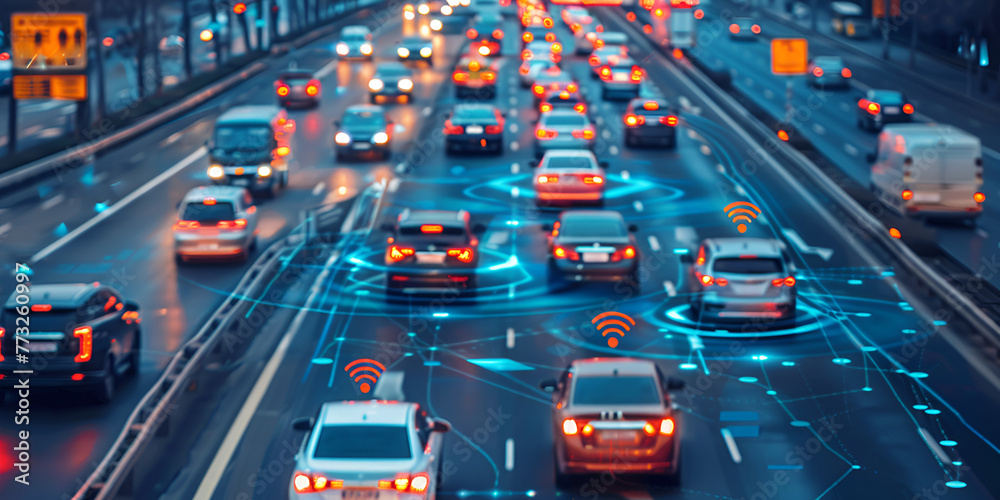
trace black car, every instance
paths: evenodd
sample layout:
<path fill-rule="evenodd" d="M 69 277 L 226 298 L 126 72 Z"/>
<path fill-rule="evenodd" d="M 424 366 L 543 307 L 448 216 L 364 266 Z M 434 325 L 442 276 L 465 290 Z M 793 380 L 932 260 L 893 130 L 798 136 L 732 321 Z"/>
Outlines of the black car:
<path fill-rule="evenodd" d="M 300 69 L 290 69 L 280 74 L 274 84 L 279 103 L 286 107 L 315 107 L 319 105 L 321 97 L 321 82 L 315 78 L 312 71 Z"/>
<path fill-rule="evenodd" d="M 336 159 L 341 162 L 349 157 L 353 157 L 372 154 L 381 159 L 387 159 L 391 153 L 391 146 L 394 124 L 388 117 L 383 107 L 374 105 L 354 105 L 347 108 L 341 121 L 334 121 L 333 124 L 338 130 L 333 138 L 336 144 Z"/>
<path fill-rule="evenodd" d="M 501 17 L 493 15 L 481 14 L 479 18 L 472 28 L 467 29 L 466 35 L 471 41 L 470 47 L 480 55 L 496 57 L 501 55 L 502 41 L 504 37 L 503 22 Z"/>
<path fill-rule="evenodd" d="M 557 283 L 565 279 L 582 280 L 625 280 L 632 283 L 638 283 L 638 267 L 639 259 L 636 238 L 630 233 L 638 229 L 634 226 L 627 226 L 620 212 L 599 210 L 575 210 L 562 212 L 556 224 L 543 226 L 545 230 L 552 231 L 548 237 L 550 250 L 549 269 L 550 282 Z"/>
<path fill-rule="evenodd" d="M 857 117 L 858 127 L 866 130 L 877 131 L 887 124 L 894 123 L 908 123 L 913 121 L 914 106 L 908 100 L 905 95 L 898 91 L 870 89 L 858 102 Z"/>
<path fill-rule="evenodd" d="M 368 83 L 371 103 L 375 104 L 381 99 L 401 100 L 403 102 L 409 102 L 414 88 L 414 76 L 411 70 L 399 62 L 378 63 L 374 75 Z"/>
<path fill-rule="evenodd" d="M 141 345 L 139 307 L 136 303 L 124 300 L 118 291 L 96 282 L 91 284 L 32 284 L 29 295 L 13 293 L 0 312 L 0 372 L 0 391 L 11 391 L 20 377 L 10 375 L 13 370 L 31 369 L 31 387 L 55 387 L 90 392 L 98 402 L 108 402 L 114 398 L 119 378 L 138 373 Z M 26 349 L 29 363 L 23 364 L 18 361 L 18 345 Z M 29 333 L 17 336 L 18 328 L 28 327 Z M 30 297 L 24 304 L 21 297 Z"/>
<path fill-rule="evenodd" d="M 474 289 L 476 285 L 476 270 L 479 260 L 478 234 L 486 230 L 482 225 L 470 226 L 470 215 L 467 211 L 413 210 L 406 209 L 398 218 L 396 224 L 384 224 L 383 229 L 391 231 L 392 235 L 388 240 L 385 255 L 385 286 L 388 293 L 417 293 L 431 291 L 455 289 Z"/>
<path fill-rule="evenodd" d="M 433 67 L 433 40 L 418 36 L 408 36 L 403 38 L 396 50 L 398 59 L 402 62 L 426 63 L 429 67 Z"/>
<path fill-rule="evenodd" d="M 495 106 L 486 104 L 458 104 L 445 122 L 444 129 L 446 153 L 461 152 L 491 152 L 495 154 L 502 154 L 504 149 L 504 116 Z"/>
<path fill-rule="evenodd" d="M 624 140 L 626 146 L 654 145 L 672 148 L 676 145 L 676 128 L 679 119 L 669 102 L 662 97 L 650 98 L 638 97 L 630 101 L 624 116 Z"/>

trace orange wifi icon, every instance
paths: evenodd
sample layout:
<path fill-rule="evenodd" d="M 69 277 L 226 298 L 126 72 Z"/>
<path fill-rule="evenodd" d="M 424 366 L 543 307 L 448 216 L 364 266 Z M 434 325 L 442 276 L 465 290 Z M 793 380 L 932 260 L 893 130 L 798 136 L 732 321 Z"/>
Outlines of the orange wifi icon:
<path fill-rule="evenodd" d="M 597 329 L 607 340 L 609 347 L 616 348 L 619 342 L 618 338 L 614 336 L 608 337 L 610 333 L 616 333 L 623 337 L 635 323 L 633 319 L 627 315 L 622 313 L 612 311 L 608 311 L 597 315 L 592 320 L 592 324 L 597 324 Z M 611 316 L 608 320 L 604 318 Z M 619 318 L 623 318 L 626 322 Z"/>
<path fill-rule="evenodd" d="M 361 382 L 359 388 L 364 393 L 368 393 L 381 375 L 385 370 L 385 366 L 381 363 L 375 360 L 366 358 L 360 358 L 348 364 L 345 369 L 351 376 L 355 383 Z M 370 384 L 361 380 L 371 380 Z"/>
<path fill-rule="evenodd" d="M 751 223 L 762 212 L 757 206 L 751 203 L 743 201 L 739 201 L 727 205 L 724 210 L 733 223 L 741 220 L 746 221 L 746 224 L 741 223 L 736 227 L 740 233 L 745 233 L 747 229 L 747 224 Z"/>

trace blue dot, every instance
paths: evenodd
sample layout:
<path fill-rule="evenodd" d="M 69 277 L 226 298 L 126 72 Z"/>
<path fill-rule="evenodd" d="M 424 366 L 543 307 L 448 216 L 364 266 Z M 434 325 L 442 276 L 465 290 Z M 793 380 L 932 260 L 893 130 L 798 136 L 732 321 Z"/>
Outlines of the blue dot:
<path fill-rule="evenodd" d="M 740 382 L 749 383 L 754 383 L 758 381 L 757 377 L 746 376 L 745 377 L 741 377 L 738 379 Z"/>
<path fill-rule="evenodd" d="M 900 308 L 904 311 L 908 311 L 906 312 L 913 311 L 914 311 L 914 308 L 910 306 L 907 306 Z"/>
<path fill-rule="evenodd" d="M 953 460 L 952 465 L 956 466 L 960 466 L 964 463 L 961 461 L 954 461 Z"/>
<path fill-rule="evenodd" d="M 862 351 L 867 352 L 872 352 L 877 350 L 877 348 L 873 346 L 865 346 L 861 348 Z"/>
<path fill-rule="evenodd" d="M 796 363 L 792 361 L 785 361 L 781 363 L 783 366 L 792 367 L 790 366 L 795 366 Z"/>
<path fill-rule="evenodd" d="M 851 285 L 859 285 L 863 284 L 863 281 L 862 280 L 852 279 L 853 280 L 848 280 L 848 282 L 847 283 Z"/>
<path fill-rule="evenodd" d="M 333 360 L 328 358 L 316 358 L 311 361 L 313 364 L 320 365 L 329 365 L 333 363 Z"/>
<path fill-rule="evenodd" d="M 964 482 L 960 481 L 950 481 L 945 483 L 947 487 L 957 489 L 963 488 L 967 486 L 968 485 Z"/>
<path fill-rule="evenodd" d="M 836 364 L 842 364 L 840 365 L 848 364 L 852 361 L 851 360 L 847 358 L 836 358 L 831 361 Z"/>
<path fill-rule="evenodd" d="M 863 386 L 862 391 L 868 392 L 871 392 L 873 389 L 870 387 L 864 387 Z"/>
<path fill-rule="evenodd" d="M 863 313 L 856 313 L 855 315 L 859 317 L 870 317 L 871 315 L 871 313 L 861 312 Z"/>
<path fill-rule="evenodd" d="M 928 377 L 928 374 L 924 372 L 911 372 L 910 371 L 909 376 L 916 379 L 924 378 Z"/>
<path fill-rule="evenodd" d="M 912 329 L 904 329 L 903 328 L 902 333 L 907 334 L 915 334 L 916 332 L 916 330 Z"/>
<path fill-rule="evenodd" d="M 795 427 L 809 427 L 810 423 L 806 421 L 802 421 L 796 420 L 797 421 L 792 421 L 790 424 Z"/>
<path fill-rule="evenodd" d="M 54 231 L 55 235 L 60 236 L 60 237 L 65 235 L 68 233 L 68 229 L 65 223 L 61 223 Z"/>
<path fill-rule="evenodd" d="M 769 390 L 765 392 L 767 393 L 765 394 L 769 395 L 773 395 L 772 396 L 777 394 L 776 391 L 772 390 Z"/>
<path fill-rule="evenodd" d="M 957 442 L 953 440 L 943 440 L 939 442 L 942 446 L 946 446 L 951 447 L 957 446 Z"/>
<path fill-rule="evenodd" d="M 925 410 L 925 413 L 929 415 L 936 415 L 941 414 L 941 410 L 935 409 L 929 409 Z"/>
<path fill-rule="evenodd" d="M 933 324 L 937 326 L 946 326 L 948 322 L 940 320 L 935 320 L 934 322 L 933 320 Z"/>
<path fill-rule="evenodd" d="M 409 357 L 414 355 L 414 353 L 410 352 L 406 352 L 408 353 L 404 353 L 404 357 Z"/>
<path fill-rule="evenodd" d="M 104 203 L 96 203 L 95 206 L 95 211 L 99 213 L 104 211 L 108 209 L 108 205 Z"/>
<path fill-rule="evenodd" d="M 684 363 L 679 366 L 680 369 L 685 370 L 693 370 L 697 368 L 697 365 L 696 365 L 692 363 Z"/>
<path fill-rule="evenodd" d="M 852 469 L 855 469 L 856 470 L 861 468 L 861 466 L 859 465 L 852 465 Z"/>
<path fill-rule="evenodd" d="M 366 295 L 370 294 L 370 290 L 366 290 L 362 289 L 363 290 L 358 290 L 354 293 L 357 295 Z"/>
<path fill-rule="evenodd" d="M 912 406 L 913 409 L 921 411 L 926 410 L 928 407 L 928 405 L 921 404 L 917 404 Z"/>
<path fill-rule="evenodd" d="M 884 271 L 880 274 L 884 277 L 890 277 L 895 275 L 895 273 L 890 271 Z"/>
<path fill-rule="evenodd" d="M 416 335 L 416 333 L 414 332 L 409 332 L 406 334 L 410 337 L 415 337 Z"/>

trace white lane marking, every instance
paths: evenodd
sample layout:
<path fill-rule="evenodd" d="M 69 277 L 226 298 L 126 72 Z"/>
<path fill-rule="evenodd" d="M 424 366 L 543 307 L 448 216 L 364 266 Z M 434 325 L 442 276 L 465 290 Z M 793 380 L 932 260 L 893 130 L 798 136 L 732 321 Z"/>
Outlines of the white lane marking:
<path fill-rule="evenodd" d="M 509 101 L 512 106 L 515 106 L 517 103 L 517 98 L 513 96 L 509 98 Z"/>
<path fill-rule="evenodd" d="M 517 117 L 518 115 L 518 110 L 515 108 L 514 108 L 509 111 L 509 116 L 513 118 Z"/>
<path fill-rule="evenodd" d="M 1000 152 L 997 152 L 997 151 L 987 147 L 984 147 L 983 150 L 987 155 L 991 156 L 996 159 L 1000 160 Z"/>
<path fill-rule="evenodd" d="M 660 251 L 661 250 L 661 246 L 656 236 L 654 235 L 649 235 L 648 237 L 648 241 L 650 246 L 652 250 L 656 251 Z"/>
<path fill-rule="evenodd" d="M 735 191 L 742 196 L 744 196 L 747 194 L 744 188 L 740 184 L 736 184 L 735 187 Z"/>
<path fill-rule="evenodd" d="M 605 122 L 604 121 L 603 117 L 599 116 L 595 118 L 595 122 L 597 125 L 601 125 Z"/>
<path fill-rule="evenodd" d="M 422 116 L 426 117 L 430 115 L 432 111 L 432 107 L 428 106 L 427 106 L 423 108 L 421 112 Z"/>
<path fill-rule="evenodd" d="M 318 79 L 322 79 L 332 72 L 335 68 L 336 69 L 339 63 L 339 59 L 334 59 L 320 69 L 314 73 L 314 78 Z"/>
<path fill-rule="evenodd" d="M 668 280 L 663 282 L 663 284 L 665 291 L 669 297 L 674 297 L 677 293 L 674 283 Z"/>
<path fill-rule="evenodd" d="M 711 155 L 711 149 L 708 145 L 704 144 L 703 143 L 700 147 L 700 151 L 706 156 Z"/>
<path fill-rule="evenodd" d="M 630 176 L 630 172 L 627 170 L 622 170 L 620 174 L 623 180 L 629 180 Z"/>
<path fill-rule="evenodd" d="M 305 307 L 299 310 L 289 328 L 263 369 L 215 455 L 193 498 L 211 498 L 215 491 L 227 466 L 262 400 L 271 382 L 288 351 L 292 341 L 297 335 L 308 311 L 312 311 L 313 303 L 323 288 L 321 285 L 328 276 L 332 263 L 339 257 L 339 253 L 334 253 L 328 260 L 312 285 Z"/>
<path fill-rule="evenodd" d="M 512 123 L 510 126 L 510 130 L 513 134 L 514 133 L 518 132 L 519 128 L 519 127 L 516 123 Z"/>
<path fill-rule="evenodd" d="M 325 187 L 325 182 L 321 182 L 315 186 L 312 191 L 312 195 L 314 196 L 318 195 L 322 192 Z"/>
<path fill-rule="evenodd" d="M 640 200 L 636 200 L 635 202 L 634 200 L 633 206 L 637 212 L 642 212 L 643 210 L 643 205 Z"/>
<path fill-rule="evenodd" d="M 689 100 L 686 96 L 682 95 L 678 97 L 678 101 L 682 108 L 686 110 L 686 109 L 690 108 L 691 104 L 690 100 Z"/>
<path fill-rule="evenodd" d="M 818 256 L 825 261 L 829 261 L 835 250 L 829 248 L 815 247 L 808 245 L 804 240 L 794 229 L 788 228 L 783 228 L 782 232 L 789 241 L 804 254 L 813 254 Z"/>
<path fill-rule="evenodd" d="M 388 189 L 387 187 L 388 192 L 393 193 L 398 189 L 402 181 L 402 179 L 397 177 L 398 178 L 394 178 L 389 182 Z"/>
<path fill-rule="evenodd" d="M 952 460 L 929 432 L 924 427 L 920 427 L 918 432 L 927 445 L 943 463 L 950 464 Z"/>
<path fill-rule="evenodd" d="M 86 222 L 32 256 L 30 262 L 35 263 L 54 252 L 100 222 L 114 214 L 158 185 L 206 155 L 206 147 L 201 147 L 159 175 Z"/>
<path fill-rule="evenodd" d="M 513 438 L 509 438 L 506 440 L 505 461 L 505 469 L 508 471 L 512 471 L 514 467 L 514 442 Z"/>
<path fill-rule="evenodd" d="M 395 168 L 396 172 L 400 173 L 404 172 L 406 168 L 406 164 L 404 163 L 399 163 Z"/>
<path fill-rule="evenodd" d="M 43 126 L 39 124 L 27 128 L 22 131 L 23 136 L 28 136 L 32 135 L 41 130 Z"/>
<path fill-rule="evenodd" d="M 816 133 L 821 135 L 825 133 L 825 129 L 821 124 L 817 123 L 813 123 L 812 127 L 813 129 Z"/>
<path fill-rule="evenodd" d="M 518 162 L 515 162 L 511 164 L 511 168 L 510 169 L 512 174 L 516 174 L 519 173 L 520 166 Z"/>
<path fill-rule="evenodd" d="M 13 224 L 8 222 L 8 223 L 1 225 L 0 226 L 0 236 L 4 235 L 6 233 L 11 229 L 12 225 Z"/>
<path fill-rule="evenodd" d="M 725 167 L 721 164 L 717 164 L 716 166 L 716 170 L 720 173 L 724 173 L 726 172 Z"/>
<path fill-rule="evenodd" d="M 45 201 L 41 205 L 41 210 L 47 210 L 61 203 L 65 198 L 64 194 L 59 194 Z"/>
<path fill-rule="evenodd" d="M 728 428 L 723 428 L 721 432 L 729 452 L 734 463 L 738 464 L 741 463 L 742 459 L 739 449 L 731 432 Z"/>
<path fill-rule="evenodd" d="M 511 141 L 510 147 L 511 151 L 518 151 L 519 149 L 519 143 L 516 141 L 512 142 Z"/>
<path fill-rule="evenodd" d="M 606 129 L 602 131 L 602 137 L 605 139 L 610 139 L 612 135 L 610 131 Z"/>
<path fill-rule="evenodd" d="M 510 235 L 510 231 L 497 231 L 492 233 L 488 239 L 487 244 L 494 247 L 499 246 L 505 244 L 509 241 Z"/>
<path fill-rule="evenodd" d="M 515 347 L 516 337 L 515 331 L 513 327 L 508 327 L 506 334 L 506 345 L 509 349 Z"/>
<path fill-rule="evenodd" d="M 609 153 L 613 155 L 618 155 L 619 151 L 619 149 L 617 146 L 613 145 L 609 147 Z"/>
<path fill-rule="evenodd" d="M 774 92 L 769 89 L 765 89 L 763 93 L 764 97 L 770 100 L 774 98 Z"/>
<path fill-rule="evenodd" d="M 38 134 L 38 138 L 50 138 L 59 136 L 64 133 L 64 129 L 60 127 L 51 127 L 40 131 Z"/>
<path fill-rule="evenodd" d="M 848 153 L 853 156 L 857 156 L 858 154 L 858 150 L 856 147 L 849 143 L 845 143 L 844 146 L 844 150 Z"/>
<path fill-rule="evenodd" d="M 980 227 L 975 230 L 976 234 L 985 239 L 989 237 L 989 234 L 984 230 Z"/>

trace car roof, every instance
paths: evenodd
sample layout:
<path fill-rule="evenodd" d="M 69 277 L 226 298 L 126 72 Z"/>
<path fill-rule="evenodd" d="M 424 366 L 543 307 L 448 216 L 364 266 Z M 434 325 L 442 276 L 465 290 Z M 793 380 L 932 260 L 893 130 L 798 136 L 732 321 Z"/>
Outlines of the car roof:
<path fill-rule="evenodd" d="M 453 211 L 445 210 L 415 210 L 405 209 L 399 216 L 398 221 L 400 226 L 411 226 L 426 223 L 431 223 L 450 226 L 448 227 L 463 227 L 468 216 L 468 212 L 464 210 Z"/>
<path fill-rule="evenodd" d="M 843 65 L 844 63 L 842 56 L 817 56 L 814 60 L 814 64 L 818 65 L 820 64 Z"/>
<path fill-rule="evenodd" d="M 591 358 L 574 360 L 571 366 L 573 373 L 577 376 L 608 376 L 613 375 L 640 376 L 645 375 L 652 376 L 656 376 L 656 365 L 651 361 L 643 359 L 631 358 Z"/>
<path fill-rule="evenodd" d="M 185 194 L 183 201 L 188 202 L 201 202 L 204 198 L 211 197 L 217 200 L 232 201 L 240 200 L 244 196 L 245 188 L 233 186 L 223 186 L 201 186 L 192 189 Z"/>
<path fill-rule="evenodd" d="M 235 107 L 228 110 L 221 115 L 216 119 L 216 125 L 247 124 L 269 124 L 280 114 L 284 111 L 279 107 L 274 105 L 245 105 Z"/>
<path fill-rule="evenodd" d="M 341 32 L 344 34 L 352 34 L 359 33 L 366 34 L 372 32 L 367 26 L 359 25 L 350 25 L 352 26 L 347 26 L 343 28 Z"/>
<path fill-rule="evenodd" d="M 980 146 L 981 142 L 979 138 L 952 125 L 929 122 L 918 123 L 888 124 L 883 129 L 883 134 L 902 135 L 907 146 L 918 144 L 924 146 L 945 141 L 949 146 L 968 145 Z"/>
<path fill-rule="evenodd" d="M 416 407 L 416 403 L 388 401 L 340 401 L 323 403 L 318 424 L 325 425 L 356 425 L 360 424 L 381 425 L 397 425 L 406 426 L 412 413 Z"/>
<path fill-rule="evenodd" d="M 381 114 L 385 112 L 384 107 L 378 105 L 362 104 L 348 106 L 345 110 L 345 113 L 363 113 L 368 112 Z"/>
<path fill-rule="evenodd" d="M 94 291 L 102 288 L 98 282 L 92 283 L 44 284 L 31 283 L 30 304 L 42 303 L 51 305 L 55 308 L 74 308 L 83 304 Z M 12 308 L 23 304 L 17 303 L 17 298 L 20 294 L 15 290 L 5 303 L 5 308 Z"/>
<path fill-rule="evenodd" d="M 754 255 L 759 258 L 782 258 L 780 241 L 775 239 L 761 238 L 740 238 L 717 238 L 707 239 L 702 243 L 710 249 L 714 257 L 738 257 L 741 255 Z"/>
<path fill-rule="evenodd" d="M 618 211 L 598 210 L 577 210 L 567 211 L 569 210 L 561 212 L 560 216 L 560 220 L 573 219 L 588 219 L 593 220 L 597 219 L 610 220 L 615 220 L 624 222 L 624 218 Z"/>

